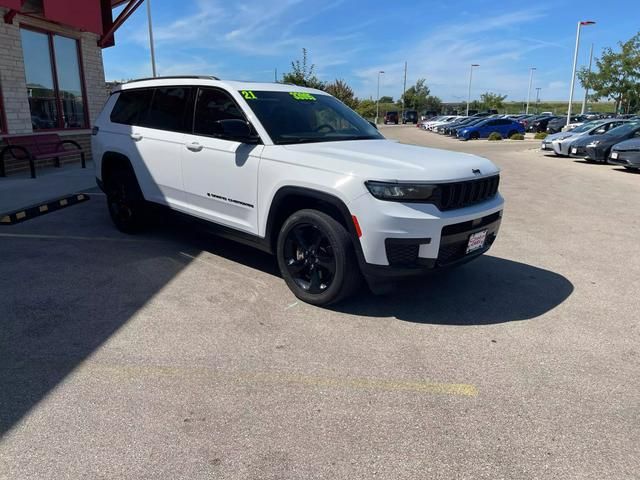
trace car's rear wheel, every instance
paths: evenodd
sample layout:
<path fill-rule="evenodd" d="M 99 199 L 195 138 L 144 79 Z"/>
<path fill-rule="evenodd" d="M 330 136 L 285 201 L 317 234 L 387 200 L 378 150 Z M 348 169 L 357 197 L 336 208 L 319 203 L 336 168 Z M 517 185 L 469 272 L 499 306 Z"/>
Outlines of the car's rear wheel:
<path fill-rule="evenodd" d="M 279 234 L 277 244 L 277 261 L 284 280 L 296 297 L 310 304 L 321 306 L 328 305 L 339 301 L 354 293 L 360 283 L 361 275 L 356 260 L 354 248 L 348 233 L 343 225 L 327 214 L 316 210 L 305 209 L 294 213 L 284 222 Z"/>
<path fill-rule="evenodd" d="M 508 132 L 507 138 L 510 138 L 514 135 L 518 133 L 516 130 L 512 130 Z"/>
<path fill-rule="evenodd" d="M 143 229 L 146 224 L 146 203 L 143 196 L 134 173 L 128 168 L 119 168 L 109 174 L 105 181 L 105 189 L 109 211 L 112 221 L 119 230 L 125 233 L 136 233 Z"/>

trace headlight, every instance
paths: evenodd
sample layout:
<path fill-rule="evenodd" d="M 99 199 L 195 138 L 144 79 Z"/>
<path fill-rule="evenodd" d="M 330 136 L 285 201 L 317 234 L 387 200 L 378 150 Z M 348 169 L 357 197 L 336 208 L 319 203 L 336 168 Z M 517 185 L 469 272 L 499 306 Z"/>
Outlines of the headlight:
<path fill-rule="evenodd" d="M 365 184 L 370 193 L 376 198 L 381 200 L 410 202 L 421 201 L 426 201 L 432 198 L 437 189 L 437 185 L 421 184 L 409 184 L 373 181 L 367 181 Z"/>
<path fill-rule="evenodd" d="M 587 145 L 587 147 L 593 147 L 591 148 L 596 147 L 600 144 L 600 141 L 598 140 L 596 140 L 592 142 Z"/>

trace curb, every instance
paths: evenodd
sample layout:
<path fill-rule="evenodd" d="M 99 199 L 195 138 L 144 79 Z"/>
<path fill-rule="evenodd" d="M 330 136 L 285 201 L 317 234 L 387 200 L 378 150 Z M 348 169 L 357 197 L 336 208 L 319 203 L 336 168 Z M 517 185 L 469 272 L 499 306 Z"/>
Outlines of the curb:
<path fill-rule="evenodd" d="M 53 200 L 41 203 L 28 207 L 10 212 L 0 214 L 0 225 L 14 225 L 52 212 L 63 209 L 70 206 L 87 201 L 91 198 L 86 194 L 72 194 Z"/>

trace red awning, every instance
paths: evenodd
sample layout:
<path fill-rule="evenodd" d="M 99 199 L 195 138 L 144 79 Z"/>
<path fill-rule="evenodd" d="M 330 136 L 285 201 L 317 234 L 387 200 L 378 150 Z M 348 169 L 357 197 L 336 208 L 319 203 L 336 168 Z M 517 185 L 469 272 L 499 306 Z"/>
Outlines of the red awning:
<path fill-rule="evenodd" d="M 46 19 L 83 30 L 99 34 L 103 34 L 103 25 L 100 1 L 80 1 L 58 0 L 43 0 L 43 6 L 44 16 Z"/>
<path fill-rule="evenodd" d="M 14 10 L 20 10 L 25 0 L 0 0 L 0 7 L 5 7 Z"/>

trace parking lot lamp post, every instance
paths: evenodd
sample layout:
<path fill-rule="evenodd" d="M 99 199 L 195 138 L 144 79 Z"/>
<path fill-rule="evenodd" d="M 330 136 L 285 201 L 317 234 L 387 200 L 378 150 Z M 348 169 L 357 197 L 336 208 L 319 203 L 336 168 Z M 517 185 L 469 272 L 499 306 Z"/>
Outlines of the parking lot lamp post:
<path fill-rule="evenodd" d="M 468 95 L 466 112 L 466 116 L 469 116 L 469 107 L 471 99 L 471 89 L 472 77 L 473 69 L 474 67 L 478 67 L 481 65 L 477 64 L 471 64 L 470 69 L 469 83 L 468 90 Z"/>
<path fill-rule="evenodd" d="M 577 62 L 577 57 L 578 55 L 581 27 L 595 24 L 595 21 L 579 21 L 577 25 L 577 30 L 575 48 L 574 54 L 572 74 L 572 78 L 570 86 L 570 92 L 568 110 L 567 116 L 566 125 L 569 125 L 572 111 L 572 106 L 574 90 Z"/>
<path fill-rule="evenodd" d="M 157 77 L 156 65 L 155 54 L 154 42 L 152 22 L 151 7 L 150 0 L 146 0 L 148 24 L 149 36 L 150 52 L 152 68 L 152 74 L 154 78 Z"/>
<path fill-rule="evenodd" d="M 539 112 L 539 103 L 540 99 L 539 98 L 541 87 L 536 87 L 536 114 L 540 113 Z"/>
<path fill-rule="evenodd" d="M 527 97 L 526 109 L 525 113 L 527 114 L 529 113 L 530 97 L 531 89 L 532 85 L 533 73 L 536 68 L 531 66 L 530 70 L 530 74 L 528 90 Z"/>
<path fill-rule="evenodd" d="M 585 93 L 582 106 L 581 113 L 582 114 L 584 114 L 586 109 L 588 97 L 589 89 L 589 77 L 591 73 L 592 68 L 593 46 L 593 42 L 591 45 L 590 51 L 590 55 L 588 71 L 587 83 L 585 86 Z"/>
<path fill-rule="evenodd" d="M 376 114 L 375 123 L 378 124 L 379 116 L 379 109 L 380 89 L 380 76 L 385 73 L 383 72 L 385 71 L 379 71 L 378 73 L 377 86 L 377 91 L 376 110 Z"/>

